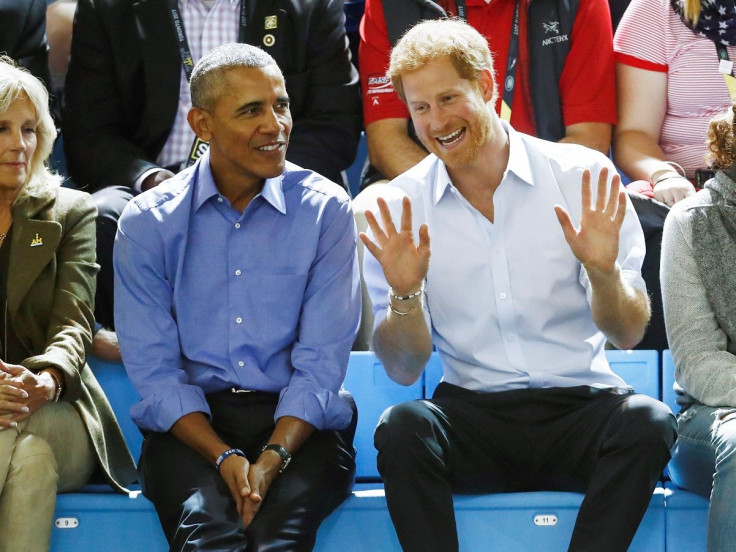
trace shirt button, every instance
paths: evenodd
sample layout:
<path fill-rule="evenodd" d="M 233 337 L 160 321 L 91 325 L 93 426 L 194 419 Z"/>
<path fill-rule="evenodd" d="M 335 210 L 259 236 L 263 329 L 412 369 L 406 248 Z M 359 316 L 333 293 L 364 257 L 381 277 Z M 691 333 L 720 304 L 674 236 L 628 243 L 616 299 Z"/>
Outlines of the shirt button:
<path fill-rule="evenodd" d="M 235 275 L 237 276 L 240 276 L 242 273 L 240 269 L 238 269 L 235 271 Z"/>
<path fill-rule="evenodd" d="M 241 225 L 239 224 L 241 223 L 235 223 L 235 225 L 234 225 L 236 229 L 239 229 Z"/>
<path fill-rule="evenodd" d="M 237 324 L 241 324 L 242 323 L 242 319 L 241 317 L 237 317 L 235 320 Z"/>
<path fill-rule="evenodd" d="M 221 197 L 219 197 L 217 198 L 218 202 L 222 203 L 225 200 Z"/>
<path fill-rule="evenodd" d="M 244 362 L 243 361 L 239 361 L 238 364 L 238 366 L 242 367 L 244 366 Z"/>
<path fill-rule="evenodd" d="M 512 335 L 511 335 L 507 337 L 507 340 L 510 342 L 514 340 L 514 336 Z"/>
<path fill-rule="evenodd" d="M 501 253 L 500 252 L 500 248 L 495 248 L 494 251 L 497 254 Z"/>
<path fill-rule="evenodd" d="M 507 294 L 502 292 L 502 293 L 499 294 L 499 296 L 501 300 L 505 300 L 507 298 Z"/>

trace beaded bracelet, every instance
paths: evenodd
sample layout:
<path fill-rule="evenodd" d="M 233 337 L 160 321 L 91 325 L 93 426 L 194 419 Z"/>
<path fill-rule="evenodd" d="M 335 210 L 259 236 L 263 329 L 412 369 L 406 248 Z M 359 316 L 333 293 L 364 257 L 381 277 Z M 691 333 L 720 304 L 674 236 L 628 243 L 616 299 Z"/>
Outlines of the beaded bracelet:
<path fill-rule="evenodd" d="M 237 455 L 245 458 L 245 453 L 241 450 L 236 448 L 232 448 L 223 452 L 217 459 L 215 463 L 215 467 L 219 473 L 222 462 L 227 458 L 232 455 Z"/>
<path fill-rule="evenodd" d="M 405 301 L 410 300 L 419 296 L 423 293 L 424 289 L 423 284 L 417 291 L 407 295 L 402 296 L 396 295 L 393 289 L 389 288 L 389 298 L 394 299 L 400 301 Z"/>

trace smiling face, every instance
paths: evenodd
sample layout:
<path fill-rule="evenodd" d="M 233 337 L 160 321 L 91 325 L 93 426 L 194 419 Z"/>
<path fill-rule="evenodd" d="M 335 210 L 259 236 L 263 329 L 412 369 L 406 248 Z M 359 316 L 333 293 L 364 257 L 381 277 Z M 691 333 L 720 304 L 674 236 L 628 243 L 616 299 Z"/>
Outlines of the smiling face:
<path fill-rule="evenodd" d="M 476 160 L 484 147 L 488 145 L 493 115 L 487 103 L 493 99 L 494 85 L 490 70 L 483 71 L 477 83 L 461 77 L 447 56 L 429 62 L 418 69 L 405 74 L 401 78 L 406 100 L 417 135 L 427 149 L 436 155 L 450 168 L 470 165 Z"/>
<path fill-rule="evenodd" d="M 37 124 L 35 108 L 27 96 L 23 95 L 10 104 L 9 109 L 0 115 L 0 193 L 9 197 L 15 197 L 26 182 L 30 173 L 31 163 L 37 147 L 37 137 L 36 132 Z"/>
<path fill-rule="evenodd" d="M 238 187 L 247 188 L 257 185 L 265 179 L 275 177 L 283 173 L 287 147 L 292 124 L 288 98 L 283 77 L 276 64 L 263 67 L 241 67 L 228 70 L 224 77 L 223 93 L 217 98 L 211 111 L 193 108 L 200 115 L 189 120 L 198 136 L 210 143 L 210 162 L 216 181 L 237 183 Z"/>

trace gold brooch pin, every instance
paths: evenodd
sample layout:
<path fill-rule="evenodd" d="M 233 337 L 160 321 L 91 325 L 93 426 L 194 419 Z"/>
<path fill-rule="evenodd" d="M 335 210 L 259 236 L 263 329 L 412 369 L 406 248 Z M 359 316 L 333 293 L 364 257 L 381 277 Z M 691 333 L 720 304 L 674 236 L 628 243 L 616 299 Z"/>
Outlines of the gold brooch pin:
<path fill-rule="evenodd" d="M 36 233 L 30 244 L 30 247 L 34 247 L 43 245 L 43 243 L 42 238 L 38 235 L 40 234 Z"/>
<path fill-rule="evenodd" d="M 272 15 L 270 16 L 266 16 L 265 19 L 264 28 L 265 30 L 269 30 L 276 29 L 278 25 L 277 17 L 276 15 Z"/>

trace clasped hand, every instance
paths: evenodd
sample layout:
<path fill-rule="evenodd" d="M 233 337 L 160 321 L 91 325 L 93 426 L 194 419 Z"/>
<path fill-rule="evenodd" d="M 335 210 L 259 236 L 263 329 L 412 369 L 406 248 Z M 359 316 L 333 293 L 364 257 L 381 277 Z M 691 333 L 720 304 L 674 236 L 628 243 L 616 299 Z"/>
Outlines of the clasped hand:
<path fill-rule="evenodd" d="M 377 200 L 383 226 L 383 229 L 371 211 L 366 211 L 365 216 L 376 242 L 370 239 L 365 232 L 361 232 L 360 237 L 365 246 L 381 265 L 387 282 L 397 295 L 405 295 L 415 292 L 419 289 L 428 271 L 430 255 L 430 239 L 427 225 L 423 224 L 419 230 L 419 245 L 415 244 L 412 231 L 412 218 L 411 203 L 408 197 L 403 197 L 400 230 L 396 229 L 387 204 L 383 197 Z"/>
<path fill-rule="evenodd" d="M 257 513 L 271 485 L 277 476 L 280 464 L 269 465 L 263 454 L 256 463 L 250 464 L 246 458 L 236 455 L 231 455 L 223 461 L 220 467 L 220 473 L 227 485 L 236 504 L 238 513 L 241 517 L 245 529 L 250 525 Z"/>
<path fill-rule="evenodd" d="M 621 188 L 620 177 L 615 173 L 608 186 L 608 169 L 603 168 L 598 175 L 598 188 L 594 204 L 592 200 L 591 181 L 590 171 L 586 169 L 582 177 L 582 211 L 579 229 L 574 227 L 567 211 L 560 204 L 554 207 L 566 240 L 575 256 L 584 266 L 589 273 L 596 270 L 606 274 L 612 273 L 615 268 L 619 249 L 619 236 L 626 211 L 626 200 L 625 193 Z"/>
<path fill-rule="evenodd" d="M 22 421 L 48 402 L 48 387 L 46 383 L 41 377 L 22 366 L 6 363 L 0 360 L 0 429 L 16 426 L 18 422 Z"/>

